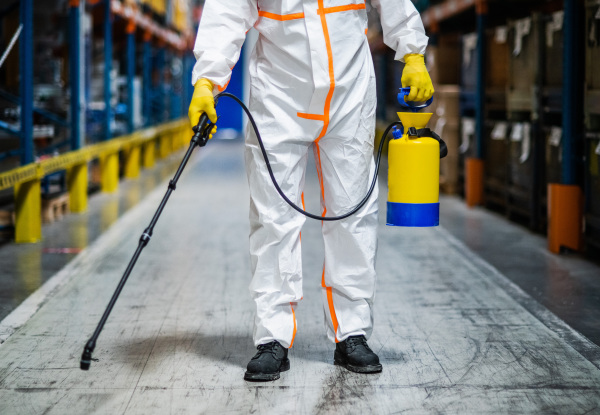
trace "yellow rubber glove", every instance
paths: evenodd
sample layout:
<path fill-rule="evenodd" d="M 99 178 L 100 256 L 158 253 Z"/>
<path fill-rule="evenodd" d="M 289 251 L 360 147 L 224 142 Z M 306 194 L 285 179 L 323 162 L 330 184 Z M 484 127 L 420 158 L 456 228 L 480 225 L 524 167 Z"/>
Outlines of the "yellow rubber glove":
<path fill-rule="evenodd" d="M 420 54 L 406 54 L 404 58 L 406 64 L 402 75 L 401 82 L 403 87 L 410 87 L 411 91 L 409 95 L 405 97 L 405 101 L 423 102 L 432 97 L 434 90 L 432 82 L 424 62 L 424 56 Z"/>
<path fill-rule="evenodd" d="M 198 123 L 202 114 L 206 112 L 211 122 L 216 123 L 217 119 L 217 115 L 214 103 L 213 90 L 213 83 L 207 79 L 203 78 L 195 82 L 193 96 L 191 100 L 188 112 L 188 116 L 192 127 L 195 127 Z M 217 129 L 215 125 L 209 137 L 210 139 L 216 132 Z"/>

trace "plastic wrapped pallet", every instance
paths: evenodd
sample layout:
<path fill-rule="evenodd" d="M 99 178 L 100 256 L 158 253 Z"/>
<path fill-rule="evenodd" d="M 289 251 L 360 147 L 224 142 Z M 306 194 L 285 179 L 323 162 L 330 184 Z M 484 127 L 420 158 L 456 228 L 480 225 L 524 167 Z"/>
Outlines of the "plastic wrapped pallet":
<path fill-rule="evenodd" d="M 562 137 L 562 128 L 558 126 L 550 126 L 545 128 L 544 132 L 546 145 L 545 147 L 546 181 L 548 183 L 560 183 L 561 179 L 562 149 L 561 145 Z"/>
<path fill-rule="evenodd" d="M 478 39 L 477 33 L 468 33 L 461 37 L 462 52 L 461 61 L 461 86 L 463 90 L 475 90 L 477 86 L 477 77 L 478 59 L 479 59 L 477 47 Z"/>
<path fill-rule="evenodd" d="M 438 119 L 442 118 L 449 122 L 458 124 L 460 115 L 460 105 L 459 101 L 460 93 L 460 89 L 458 85 L 435 85 L 435 89 L 434 100 L 429 110 L 433 113 L 431 120 L 429 125 L 434 126 L 436 125 Z"/>
<path fill-rule="evenodd" d="M 585 116 L 586 120 L 586 126 L 588 130 L 596 131 L 600 131 L 600 0 L 588 0 L 586 3 L 586 27 L 587 31 L 586 36 L 586 87 L 585 106 L 586 112 Z"/>
<path fill-rule="evenodd" d="M 508 26 L 498 26 L 493 29 L 487 34 L 486 75 L 486 81 L 488 87 L 495 88 L 505 88 L 508 81 L 509 50 L 508 37 Z"/>
<path fill-rule="evenodd" d="M 506 196 L 508 173 L 509 140 L 510 132 L 510 124 L 505 121 L 490 121 L 489 126 L 492 129 L 486 134 L 485 153 L 485 176 L 484 189 L 486 205 L 504 210 L 506 207 Z"/>
<path fill-rule="evenodd" d="M 484 64 L 485 72 L 486 87 L 497 88 L 505 88 L 507 83 L 508 75 L 508 61 L 509 55 L 507 34 L 508 28 L 504 25 L 491 30 L 486 33 L 486 60 Z M 461 37 L 462 48 L 461 63 L 461 85 L 463 89 L 476 90 L 478 52 L 477 48 L 479 39 L 476 33 L 469 33 Z"/>
<path fill-rule="evenodd" d="M 507 102 L 508 110 L 512 112 L 517 111 L 522 111 L 529 112 L 534 111 L 534 101 L 536 86 L 540 69 L 539 60 L 541 49 L 540 41 L 541 27 L 541 17 L 538 13 L 531 17 L 509 22 L 509 46 L 512 52 L 509 64 L 508 91 Z"/>
<path fill-rule="evenodd" d="M 600 90 L 600 0 L 588 0 L 586 10 L 587 34 L 586 63 L 586 85 L 588 89 Z"/>
<path fill-rule="evenodd" d="M 457 121 L 453 120 L 448 121 L 444 118 L 439 118 L 434 126 L 435 130 L 443 139 L 448 147 L 448 155 L 440 161 L 440 187 L 441 191 L 447 194 L 454 194 L 458 192 L 459 170 L 459 126 Z"/>
<path fill-rule="evenodd" d="M 528 122 L 512 122 L 509 147 L 508 185 L 507 187 L 509 215 L 517 220 L 525 220 L 532 228 L 540 218 L 533 215 L 541 215 L 542 208 L 538 205 L 534 206 L 538 193 L 540 189 L 536 187 L 535 166 L 536 148 L 535 132 L 532 124 Z"/>
<path fill-rule="evenodd" d="M 560 11 L 550 14 L 545 24 L 544 42 L 545 40 L 545 54 L 544 77 L 545 85 L 551 87 L 562 87 L 563 77 L 563 52 L 564 34 L 563 29 L 564 11 Z"/>
<path fill-rule="evenodd" d="M 508 26 L 498 26 L 493 29 L 486 35 L 487 39 L 486 68 L 486 104 L 487 110 L 504 112 L 506 109 L 506 90 L 508 83 L 509 61 Z"/>
<path fill-rule="evenodd" d="M 434 87 L 443 84 L 458 84 L 460 80 L 460 67 L 461 63 L 460 56 L 460 40 L 457 35 L 449 34 L 440 34 L 436 44 L 428 46 L 426 52 L 426 62 Z"/>
<path fill-rule="evenodd" d="M 441 160 L 440 167 L 440 188 L 445 193 L 452 194 L 457 193 L 458 189 L 459 169 L 458 161 L 459 157 L 459 103 L 460 89 L 458 85 L 435 85 L 435 92 L 433 104 L 428 109 L 433 115 L 428 125 L 446 142 L 449 151 L 448 156 Z"/>
<path fill-rule="evenodd" d="M 546 16 L 543 26 L 544 32 L 543 38 L 544 44 L 544 58 L 545 62 L 543 66 L 543 108 L 544 112 L 558 114 L 562 112 L 563 72 L 564 37 L 563 30 L 564 11 L 558 11 Z"/>
<path fill-rule="evenodd" d="M 600 0 L 586 0 L 586 95 L 585 109 L 586 127 L 588 131 L 586 135 L 585 157 L 586 161 L 586 199 L 587 203 L 586 210 L 586 225 L 585 234 L 588 252 L 596 256 L 600 253 Z"/>
<path fill-rule="evenodd" d="M 587 202 L 586 215 L 586 240 L 588 247 L 593 249 L 596 253 L 600 253 L 600 133 L 588 133 L 586 139 L 586 198 Z"/>

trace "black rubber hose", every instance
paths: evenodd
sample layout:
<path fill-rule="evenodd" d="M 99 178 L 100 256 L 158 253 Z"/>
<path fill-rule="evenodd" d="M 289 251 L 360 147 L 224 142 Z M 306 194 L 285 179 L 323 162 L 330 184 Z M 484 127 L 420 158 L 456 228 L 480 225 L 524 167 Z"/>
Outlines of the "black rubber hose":
<path fill-rule="evenodd" d="M 383 134 L 379 147 L 376 159 L 375 169 L 375 173 L 368 191 L 366 195 L 353 209 L 346 213 L 339 216 L 330 216 L 328 217 L 317 215 L 307 212 L 292 202 L 283 192 L 275 179 L 259 130 L 251 113 L 244 103 L 236 96 L 226 92 L 218 94 L 215 98 L 215 105 L 221 97 L 227 97 L 232 99 L 240 105 L 248 117 L 255 133 L 272 182 L 280 196 L 293 208 L 300 213 L 312 219 L 326 221 L 334 221 L 341 220 L 353 215 L 361 209 L 366 203 L 370 197 L 376 185 L 382 152 L 384 144 L 389 133 L 394 126 L 403 126 L 400 121 L 392 123 L 388 126 Z"/>

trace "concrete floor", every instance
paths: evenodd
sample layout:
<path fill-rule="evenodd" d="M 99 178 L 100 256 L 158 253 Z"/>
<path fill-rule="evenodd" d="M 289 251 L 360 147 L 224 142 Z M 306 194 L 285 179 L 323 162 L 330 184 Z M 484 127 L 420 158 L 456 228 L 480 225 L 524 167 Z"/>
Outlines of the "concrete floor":
<path fill-rule="evenodd" d="M 304 299 L 297 309 L 298 334 L 290 356 L 292 369 L 274 383 L 250 384 L 242 380 L 245 365 L 254 352 L 251 339 L 253 306 L 248 293 L 247 217 L 248 201 L 240 142 L 216 142 L 196 156 L 175 192 L 100 338 L 90 372 L 79 371 L 79 357 L 164 191 L 166 182 L 141 200 L 0 323 L 0 414 L 297 413 L 436 413 L 451 414 L 600 413 L 600 349 L 536 301 L 555 303 L 561 292 L 548 290 L 553 280 L 537 288 L 547 295 L 529 295 L 506 277 L 519 278 L 516 254 L 494 250 L 485 232 L 500 232 L 489 221 L 496 221 L 506 233 L 495 235 L 504 242 L 498 249 L 512 245 L 524 252 L 521 264 L 545 258 L 544 265 L 522 269 L 521 278 L 542 269 L 565 269 L 573 281 L 590 280 L 585 289 L 594 289 L 597 266 L 576 258 L 527 256 L 541 245 L 526 241 L 536 237 L 482 210 L 466 211 L 458 199 L 443 199 L 442 228 L 404 229 L 385 227 L 381 216 L 375 332 L 369 343 L 384 363 L 384 373 L 368 376 L 354 374 L 332 365 L 334 347 L 325 339 L 319 282 L 323 256 L 319 222 L 308 222 L 303 231 Z M 316 211 L 318 193 L 315 173 L 307 176 L 306 207 Z M 0 248 L 0 257 L 8 246 L 15 259 L 20 247 L 10 245 Z M 40 277 L 26 287 L 40 286 Z M 96 212 L 91 223 L 102 217 Z M 575 299 L 572 289 L 566 298 Z M 519 244 L 509 244 L 516 236 Z"/>
<path fill-rule="evenodd" d="M 475 253 L 499 271 L 534 299 L 596 344 L 600 346 L 600 264 L 592 262 L 575 253 L 553 254 L 547 250 L 547 240 L 544 236 L 532 233 L 519 225 L 509 222 L 505 218 L 482 208 L 466 209 L 462 200 L 456 197 L 445 197 L 442 202 L 441 221 L 443 227 Z"/>
<path fill-rule="evenodd" d="M 75 257 L 80 252 L 91 244 L 129 210 L 134 207 L 160 184 L 174 173 L 181 160 L 181 154 L 179 153 L 157 162 L 155 168 L 143 171 L 137 180 L 121 180 L 118 194 L 94 194 L 89 198 L 88 211 L 83 214 L 69 214 L 60 221 L 43 225 L 43 242 L 36 244 L 24 244 L 4 243 L 0 245 L 0 321 L 6 316 Z"/>

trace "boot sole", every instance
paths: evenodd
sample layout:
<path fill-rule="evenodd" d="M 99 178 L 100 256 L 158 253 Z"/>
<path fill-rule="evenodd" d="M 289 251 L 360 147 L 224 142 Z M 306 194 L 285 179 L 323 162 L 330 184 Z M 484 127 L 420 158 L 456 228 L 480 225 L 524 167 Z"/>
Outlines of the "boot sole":
<path fill-rule="evenodd" d="M 367 374 L 379 373 L 382 372 L 382 365 L 380 364 L 375 365 L 357 366 L 353 365 L 349 363 L 344 359 L 339 356 L 337 351 L 334 356 L 334 365 L 341 366 L 348 370 L 356 373 Z"/>
<path fill-rule="evenodd" d="M 272 381 L 276 380 L 280 378 L 280 372 L 288 371 L 290 368 L 290 363 L 289 359 L 285 359 L 287 360 L 283 361 L 279 371 L 271 373 L 255 373 L 246 371 L 244 376 L 244 380 L 257 382 L 268 381 Z"/>

